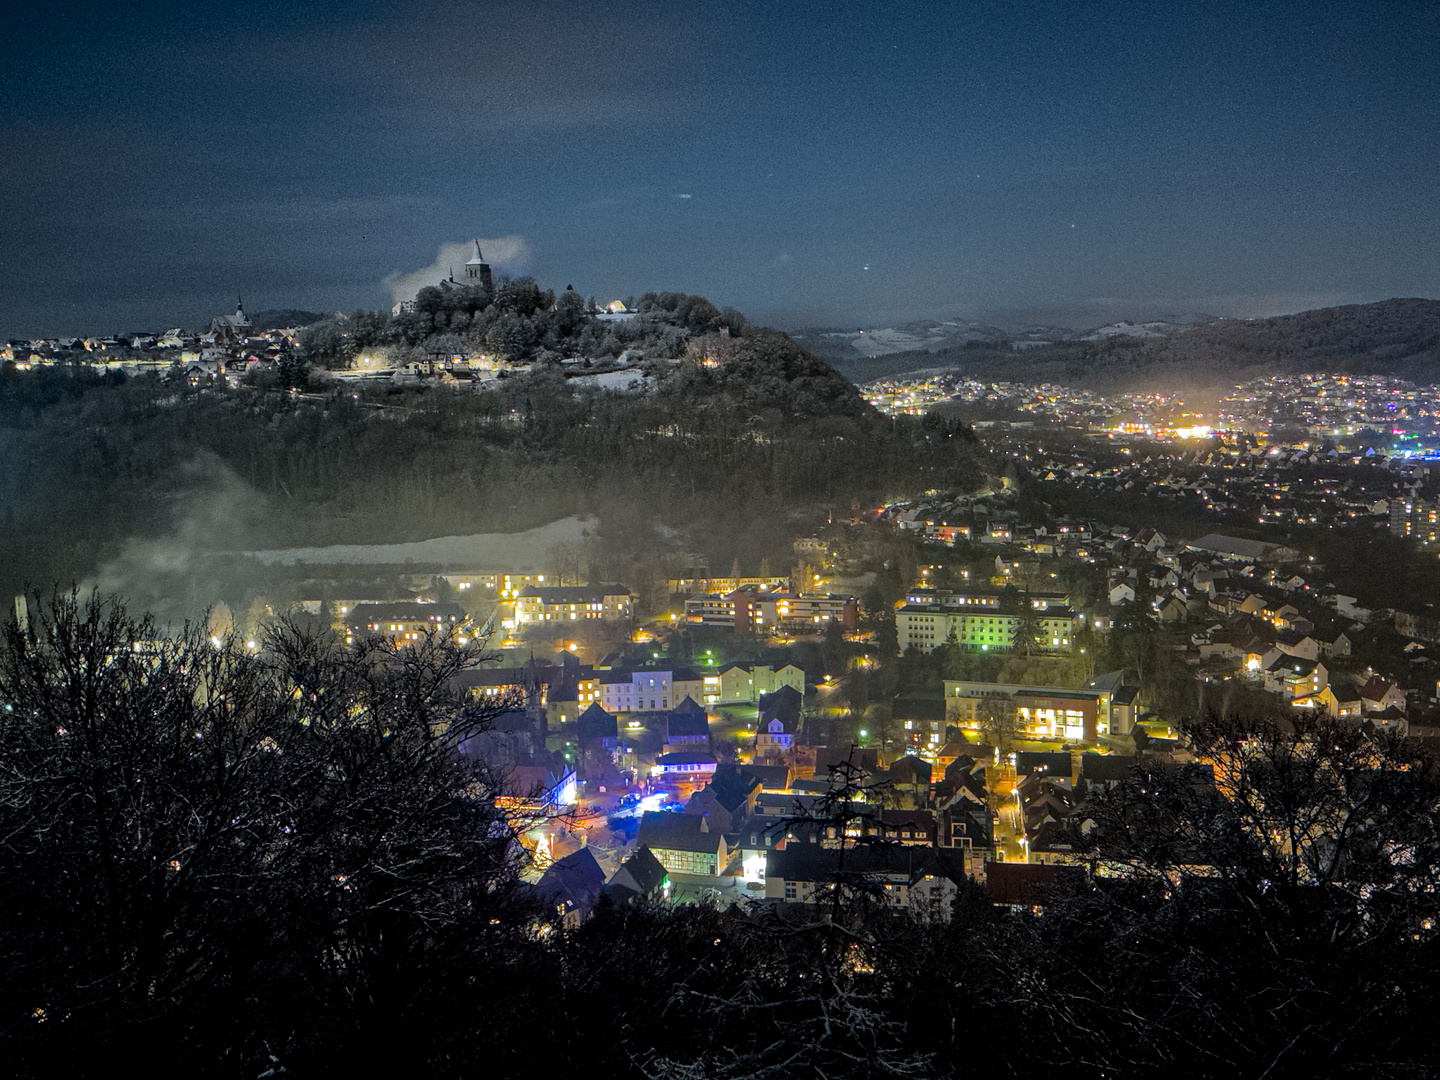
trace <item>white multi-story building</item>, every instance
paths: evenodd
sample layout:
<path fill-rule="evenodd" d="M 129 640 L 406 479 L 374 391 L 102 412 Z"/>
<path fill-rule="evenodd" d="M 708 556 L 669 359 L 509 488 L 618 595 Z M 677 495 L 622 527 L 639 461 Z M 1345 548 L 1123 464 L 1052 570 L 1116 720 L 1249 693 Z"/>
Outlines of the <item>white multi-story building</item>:
<path fill-rule="evenodd" d="M 950 640 L 963 649 L 976 652 L 1012 650 L 1022 621 L 1019 616 L 990 609 L 975 611 L 929 605 L 905 604 L 896 610 L 895 619 L 899 649 L 902 653 L 913 647 L 922 652 L 928 652 Z M 1068 607 L 1035 608 L 1033 615 L 1034 637 L 1033 647 L 1044 652 L 1064 653 L 1071 651 L 1080 616 Z"/>
<path fill-rule="evenodd" d="M 520 589 L 515 602 L 515 620 L 517 628 L 540 623 L 563 623 L 590 620 L 613 621 L 628 621 L 632 614 L 632 596 L 628 588 L 618 585 L 551 587 L 528 585 Z"/>
<path fill-rule="evenodd" d="M 663 669 L 613 669 L 600 674 L 600 704 L 609 713 L 649 712 L 675 709 L 688 696 L 698 703 L 704 699 L 703 683 L 700 675 L 692 669 L 680 667 Z"/>

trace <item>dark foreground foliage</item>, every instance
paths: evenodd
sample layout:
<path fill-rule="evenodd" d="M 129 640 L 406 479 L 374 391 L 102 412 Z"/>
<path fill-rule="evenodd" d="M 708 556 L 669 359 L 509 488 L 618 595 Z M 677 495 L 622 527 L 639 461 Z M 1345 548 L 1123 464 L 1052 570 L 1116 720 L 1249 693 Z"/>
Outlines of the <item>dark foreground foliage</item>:
<path fill-rule="evenodd" d="M 605 905 L 578 930 L 545 921 L 525 895 L 507 828 L 493 807 L 493 778 L 460 763 L 451 734 L 485 722 L 446 695 L 448 677 L 477 657 L 435 641 L 413 650 L 351 651 L 283 627 L 258 654 L 191 633 L 168 639 L 113 604 L 62 598 L 7 634 L 0 659 L 0 1058 L 11 1076 L 257 1075 L 278 1063 L 291 1075 L 750 1077 L 1008 1076 L 1058 1069 L 1071 1076 L 1405 1077 L 1433 1075 L 1439 787 L 1428 763 L 1394 740 L 1326 724 L 1203 721 L 1192 724 L 1197 766 L 1144 766 L 1093 804 L 1094 871 L 1036 913 L 998 910 L 977 887 L 963 889 L 948 923 L 919 924 L 866 906 L 775 913 Z"/>

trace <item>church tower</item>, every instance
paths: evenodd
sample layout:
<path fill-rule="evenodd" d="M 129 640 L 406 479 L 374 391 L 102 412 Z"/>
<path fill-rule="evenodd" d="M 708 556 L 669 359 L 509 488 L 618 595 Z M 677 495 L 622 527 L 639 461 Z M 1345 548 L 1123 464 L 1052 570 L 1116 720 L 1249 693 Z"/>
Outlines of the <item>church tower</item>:
<path fill-rule="evenodd" d="M 484 261 L 478 239 L 475 239 L 476 255 L 465 264 L 465 285 L 480 286 L 489 294 L 493 294 L 494 290 L 492 273 L 489 264 Z"/>

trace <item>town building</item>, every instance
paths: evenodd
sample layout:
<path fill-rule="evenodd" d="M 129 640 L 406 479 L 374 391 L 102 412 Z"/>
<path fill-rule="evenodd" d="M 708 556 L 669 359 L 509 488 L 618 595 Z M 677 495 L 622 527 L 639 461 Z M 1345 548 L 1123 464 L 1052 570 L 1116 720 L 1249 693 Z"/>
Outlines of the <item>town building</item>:
<path fill-rule="evenodd" d="M 618 713 L 669 711 L 688 696 L 698 702 L 705 700 L 704 684 L 700 675 L 691 668 L 639 668 L 635 669 L 612 669 L 602 672 L 599 677 L 600 703 L 608 712 Z"/>
<path fill-rule="evenodd" d="M 724 834 L 712 828 L 706 815 L 655 811 L 648 811 L 643 815 L 637 837 L 639 845 L 648 849 L 669 875 L 685 874 L 715 877 L 727 868 L 729 852 Z"/>
<path fill-rule="evenodd" d="M 766 590 L 783 591 L 791 586 L 790 578 L 784 575 L 728 576 L 711 576 L 709 571 L 701 569 L 684 576 L 666 579 L 670 594 L 690 594 L 705 593 L 726 594 L 743 587 L 753 587 Z"/>
<path fill-rule="evenodd" d="M 723 668 L 718 677 L 718 702 L 727 704 L 758 702 L 761 695 L 773 693 L 786 685 L 803 696 L 805 685 L 804 671 L 790 663 L 775 669 L 766 664 L 752 663 L 735 663 Z"/>
<path fill-rule="evenodd" d="M 1390 530 L 1394 535 L 1413 538 L 1425 546 L 1434 545 L 1440 538 L 1440 502 L 1411 497 L 1389 500 Z"/>
<path fill-rule="evenodd" d="M 586 846 L 550 863 L 535 887 L 535 894 L 544 904 L 554 907 L 566 925 L 573 928 L 589 915 L 605 885 L 605 873 L 590 847 Z"/>
<path fill-rule="evenodd" d="M 726 593 L 700 593 L 689 597 L 685 603 L 686 622 L 708 625 L 725 625 L 745 633 L 817 632 L 837 623 L 847 630 L 854 630 L 858 620 L 858 603 L 853 596 L 837 594 L 818 594 L 766 589 L 756 585 L 746 585 Z"/>
<path fill-rule="evenodd" d="M 948 641 L 970 652 L 1009 651 L 1021 644 L 1017 639 L 1028 621 L 1017 614 L 1009 614 L 999 611 L 998 596 L 992 606 L 988 597 L 977 597 L 976 610 L 937 604 L 920 605 L 907 602 L 896 610 L 895 621 L 899 648 L 902 653 L 912 648 L 927 653 Z M 1033 636 L 1032 647 L 1039 652 L 1067 653 L 1073 650 L 1075 633 L 1080 624 L 1080 615 L 1068 607 L 1050 606 L 1045 600 L 1031 599 L 1032 611 L 1028 620 Z"/>
<path fill-rule="evenodd" d="M 837 883 L 862 884 L 868 894 L 877 896 L 886 907 L 907 908 L 918 917 L 948 921 L 955 897 L 967 878 L 964 854 L 954 849 L 902 845 L 857 847 L 842 851 L 837 847 L 791 840 L 767 850 L 764 880 L 766 899 L 802 903 L 828 902 Z"/>
<path fill-rule="evenodd" d="M 649 772 L 654 780 L 674 784 L 704 785 L 708 783 L 716 771 L 718 760 L 713 752 L 708 749 L 682 749 L 660 754 Z"/>
<path fill-rule="evenodd" d="M 757 702 L 758 710 L 754 756 L 756 762 L 763 765 L 782 765 L 792 760 L 802 722 L 803 694 L 793 686 L 786 684 L 774 691 L 760 694 Z"/>
<path fill-rule="evenodd" d="M 453 686 L 474 700 L 492 704 L 513 703 L 532 708 L 545 708 L 550 733 L 558 737 L 590 706 L 600 700 L 600 679 L 589 665 L 580 664 L 567 652 L 559 664 L 534 659 L 518 666 L 473 668 L 460 673 L 453 681 Z"/>
<path fill-rule="evenodd" d="M 688 751 L 710 749 L 709 717 L 704 708 L 688 695 L 666 716 L 665 740 L 661 750 L 665 754 Z"/>
<path fill-rule="evenodd" d="M 515 621 L 517 629 L 544 623 L 563 623 L 594 620 L 613 622 L 630 620 L 633 614 L 632 595 L 627 587 L 618 585 L 557 586 L 525 585 L 520 589 L 515 601 Z"/>
<path fill-rule="evenodd" d="M 628 903 L 646 900 L 663 900 L 669 897 L 670 883 L 665 868 L 646 846 L 641 845 L 622 865 L 605 885 L 603 893 L 618 903 Z"/>
<path fill-rule="evenodd" d="M 348 644 L 369 637 L 383 637 L 401 644 L 418 642 L 429 634 L 437 632 L 456 632 L 462 634 L 469 621 L 467 614 L 458 605 L 445 603 L 395 602 L 391 603 L 359 603 L 350 608 L 344 622 Z"/>
<path fill-rule="evenodd" d="M 992 709 L 1013 709 L 1020 729 L 1030 737 L 1093 741 L 1102 735 L 1127 734 L 1134 722 L 1134 693 L 1125 693 L 1118 678 L 1103 676 L 1092 680 L 1081 689 L 955 680 L 946 680 L 944 684 L 947 718 L 953 723 L 967 727 L 978 727 Z M 1126 701 L 1117 714 L 1114 705 L 1117 696 Z"/>
<path fill-rule="evenodd" d="M 234 344 L 249 336 L 253 328 L 251 321 L 243 309 L 243 302 L 237 298 L 237 307 L 234 315 L 218 316 L 212 320 L 207 332 L 216 342 Z"/>

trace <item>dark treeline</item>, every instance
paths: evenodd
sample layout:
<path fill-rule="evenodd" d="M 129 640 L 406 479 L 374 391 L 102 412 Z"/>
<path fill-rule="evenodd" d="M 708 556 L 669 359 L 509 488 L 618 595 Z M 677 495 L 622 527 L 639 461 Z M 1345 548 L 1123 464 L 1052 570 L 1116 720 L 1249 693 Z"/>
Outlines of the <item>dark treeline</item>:
<path fill-rule="evenodd" d="M 0 545 L 7 586 L 71 578 L 114 556 L 126 538 L 174 537 L 195 552 L 298 544 L 391 542 L 451 534 L 522 529 L 574 513 L 596 514 L 611 547 L 633 554 L 691 551 L 726 569 L 736 557 L 749 566 L 768 556 L 788 570 L 796 518 L 830 508 L 846 514 L 894 493 L 945 487 L 971 488 L 983 479 L 982 455 L 965 426 L 936 418 L 887 420 L 863 403 L 853 386 L 779 333 L 755 330 L 740 338 L 704 337 L 693 343 L 716 353 L 652 367 L 653 392 L 631 395 L 577 387 L 550 364 L 479 393 L 397 388 L 354 392 L 349 387 L 303 396 L 189 385 L 148 376 L 119 383 L 82 369 L 0 370 L 0 453 L 16 466 L 0 475 Z"/>
<path fill-rule="evenodd" d="M 253 1077 L 272 1066 L 293 1075 L 746 1077 L 962 1077 L 1061 1071 L 1076 1077 L 1419 1077 L 1433 1074 L 1432 1006 L 1440 980 L 1436 934 L 1440 791 L 1433 765 L 1398 741 L 1322 721 L 1190 720 L 1186 729 L 1203 765 L 1137 765 L 1130 779 L 1091 800 L 1092 860 L 1032 911 L 994 907 L 979 886 L 962 887 L 947 921 L 919 922 L 872 903 L 860 880 L 823 904 L 778 913 L 605 904 L 577 930 L 534 903 L 504 819 L 493 807 L 494 778 L 456 756 L 453 734 L 485 723 L 446 695 L 446 677 L 478 658 L 432 641 L 413 651 L 353 651 L 281 626 L 257 656 L 192 635 L 164 642 L 114 606 L 63 598 L 8 628 L 0 653 L 0 949 L 0 1050 L 10 1076 L 105 1076 L 133 1067 L 149 1075 Z"/>

